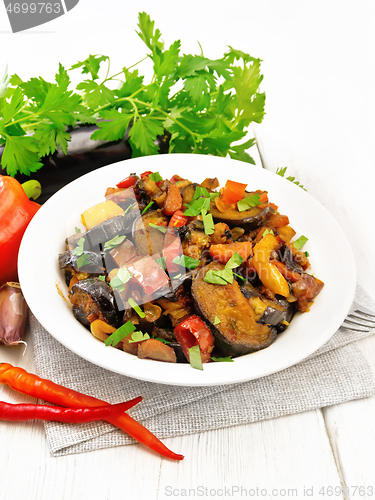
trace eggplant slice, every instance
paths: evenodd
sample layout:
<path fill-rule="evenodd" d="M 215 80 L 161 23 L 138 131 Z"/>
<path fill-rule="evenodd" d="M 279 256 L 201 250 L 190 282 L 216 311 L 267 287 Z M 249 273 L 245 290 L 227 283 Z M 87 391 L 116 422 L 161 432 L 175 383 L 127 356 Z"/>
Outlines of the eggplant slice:
<path fill-rule="evenodd" d="M 123 315 L 118 310 L 113 292 L 110 286 L 105 282 L 97 278 L 89 278 L 81 280 L 74 284 L 69 294 L 70 301 L 73 305 L 73 314 L 75 318 L 83 324 L 86 328 L 90 328 L 90 323 L 95 319 L 100 319 L 117 328 Z"/>
<path fill-rule="evenodd" d="M 104 271 L 103 261 L 102 257 L 99 253 L 93 252 L 88 251 L 83 254 L 87 263 L 79 268 L 77 261 L 80 257 L 80 256 L 74 254 L 72 250 L 71 250 L 59 255 L 59 265 L 60 269 L 64 269 L 66 271 L 72 271 L 88 273 L 97 274 L 102 274 Z"/>
<path fill-rule="evenodd" d="M 217 262 L 212 262 L 199 271 L 192 285 L 192 295 L 197 312 L 202 316 L 205 322 L 209 324 L 215 340 L 215 348 L 224 356 L 238 356 L 250 353 L 267 347 L 275 340 L 277 333 L 274 327 L 264 324 L 257 323 L 255 319 L 255 313 L 249 302 L 243 295 L 237 282 L 234 280 L 232 284 L 218 285 L 205 282 L 204 277 L 209 270 L 223 270 L 225 266 Z M 214 326 L 215 317 L 219 318 L 220 322 Z"/>
<path fill-rule="evenodd" d="M 266 223 L 269 219 L 274 210 L 272 207 L 268 206 L 263 209 L 256 207 L 241 212 L 234 208 L 230 208 L 224 212 L 220 212 L 217 208 L 214 202 L 211 202 L 210 207 L 210 211 L 215 222 L 222 222 L 227 224 L 231 230 L 235 227 L 243 228 L 247 232 L 257 229 Z"/>
<path fill-rule="evenodd" d="M 168 218 L 163 215 L 160 210 L 151 210 L 140 216 L 134 221 L 132 233 L 133 233 L 133 239 L 139 252 L 143 256 L 153 255 L 155 254 L 162 253 L 164 246 L 164 233 L 168 223 Z M 161 231 L 156 227 L 153 226 L 161 226 Z M 152 226 L 148 225 L 152 223 Z"/>
<path fill-rule="evenodd" d="M 107 220 L 102 223 L 95 226 L 84 233 L 80 233 L 74 234 L 66 239 L 66 243 L 76 246 L 80 238 L 85 238 L 84 246 L 84 250 L 89 249 L 98 248 L 100 244 L 103 244 L 118 235 L 130 235 L 135 220 L 139 215 L 138 209 L 129 212 L 124 215 L 119 215 Z"/>

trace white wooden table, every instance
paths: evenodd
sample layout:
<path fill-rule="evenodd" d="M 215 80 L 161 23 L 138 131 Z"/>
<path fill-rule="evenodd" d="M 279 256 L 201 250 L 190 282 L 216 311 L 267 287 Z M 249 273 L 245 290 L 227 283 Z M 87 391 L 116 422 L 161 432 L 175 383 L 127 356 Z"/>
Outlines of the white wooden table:
<path fill-rule="evenodd" d="M 68 67 L 89 54 L 103 53 L 111 56 L 113 69 L 132 64 L 146 53 L 135 32 L 138 11 L 146 10 L 156 22 L 168 44 L 181 37 L 184 52 L 199 52 L 198 39 L 208 57 L 220 57 L 228 44 L 262 59 L 267 117 L 254 130 L 264 168 L 272 170 L 285 166 L 338 220 L 350 241 L 356 258 L 359 284 L 375 299 L 374 233 L 370 202 L 375 184 L 375 147 L 372 139 L 375 133 L 374 4 L 365 0 L 354 2 L 317 0 L 313 3 L 293 0 L 259 2 L 234 0 L 227 2 L 194 0 L 181 4 L 167 0 L 139 0 L 136 6 L 117 0 L 81 0 L 79 5 L 62 18 L 28 32 L 12 35 L 4 12 L 0 20 L 1 63 L 24 78 L 42 75 L 47 79 L 54 75 L 59 60 Z M 6 499 L 48 500 L 75 499 L 83 500 L 158 499 L 181 497 L 280 498 L 372 498 L 375 494 L 375 397 L 301 414 L 220 430 L 166 440 L 168 447 L 187 456 L 182 463 L 175 463 L 162 459 L 137 445 L 57 458 L 50 457 L 42 423 L 0 423 L 0 497 Z M 33 371 L 32 339 L 29 335 L 27 348 L 0 348 L 0 359 Z M 371 364 L 375 368 L 375 337 L 361 341 L 360 346 Z M 32 401 L 1 386 L 0 399 L 12 402 Z M 347 495 L 341 493 L 340 488 L 350 491 Z"/>

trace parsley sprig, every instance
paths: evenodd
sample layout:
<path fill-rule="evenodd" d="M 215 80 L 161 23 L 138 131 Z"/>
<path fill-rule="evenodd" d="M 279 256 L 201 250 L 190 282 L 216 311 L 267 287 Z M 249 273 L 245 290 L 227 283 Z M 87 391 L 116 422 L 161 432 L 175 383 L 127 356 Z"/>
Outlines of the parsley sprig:
<path fill-rule="evenodd" d="M 203 55 L 183 54 L 180 50 L 180 40 L 175 41 L 167 48 L 148 14 L 139 13 L 137 33 L 147 47 L 147 56 L 136 64 L 131 64 L 110 76 L 110 58 L 105 55 L 89 55 L 87 59 L 77 62 L 68 71 L 60 63 L 53 83 L 39 77 L 24 81 L 16 74 L 9 78 L 6 72 L 0 83 L 0 143 L 5 145 L 1 163 L 9 175 L 13 176 L 18 172 L 28 175 L 42 168 L 41 157 L 51 155 L 58 149 L 67 154 L 71 128 L 83 124 L 97 124 L 99 128 L 91 136 L 92 140 L 115 141 L 124 137 L 127 132 L 133 157 L 158 153 L 157 138 L 166 134 L 170 137 L 168 152 L 209 154 L 221 156 L 227 156 L 250 163 L 255 163 L 247 151 L 254 143 L 254 138 L 240 143 L 247 133 L 247 128 L 251 122 L 261 123 L 264 115 L 265 95 L 259 89 L 263 77 L 260 70 L 261 60 L 231 47 L 221 58 L 212 60 Z M 134 67 L 146 60 L 153 64 L 153 75 L 149 83 Z M 69 71 L 81 71 L 84 79 L 73 89 L 69 89 L 71 84 Z"/>

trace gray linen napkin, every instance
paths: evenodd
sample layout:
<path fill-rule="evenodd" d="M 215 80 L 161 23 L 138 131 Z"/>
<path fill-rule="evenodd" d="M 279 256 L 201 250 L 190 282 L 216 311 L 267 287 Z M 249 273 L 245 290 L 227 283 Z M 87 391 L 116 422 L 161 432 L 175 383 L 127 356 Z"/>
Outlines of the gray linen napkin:
<path fill-rule="evenodd" d="M 160 438 L 178 436 L 237 425 L 305 411 L 369 396 L 375 393 L 375 383 L 371 368 L 359 348 L 352 342 L 375 333 L 375 328 L 366 334 L 340 328 L 328 342 L 303 362 L 273 375 L 239 384 L 197 388 L 171 386 L 140 381 L 105 370 L 84 360 L 65 348 L 44 329 L 31 314 L 31 322 L 36 369 L 38 375 L 79 391 L 113 403 L 118 402 L 142 395 L 144 401 L 128 412 Z M 53 457 L 134 443 L 133 439 L 111 425 L 103 422 L 81 425 L 71 425 L 51 422 L 45 424 L 48 446 Z M 355 301 L 375 310 L 375 304 L 361 288 L 357 287 Z"/>

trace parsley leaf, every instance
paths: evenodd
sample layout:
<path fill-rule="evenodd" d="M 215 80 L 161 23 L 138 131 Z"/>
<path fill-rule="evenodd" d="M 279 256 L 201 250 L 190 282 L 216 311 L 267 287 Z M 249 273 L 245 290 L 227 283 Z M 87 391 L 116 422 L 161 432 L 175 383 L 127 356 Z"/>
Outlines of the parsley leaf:
<path fill-rule="evenodd" d="M 133 298 L 129 298 L 128 301 L 129 304 L 134 310 L 141 318 L 145 318 L 145 314 L 140 307 L 135 301 Z"/>
<path fill-rule="evenodd" d="M 305 187 L 298 181 L 296 180 L 294 176 L 289 176 L 285 178 L 287 179 L 287 180 L 297 185 L 306 191 Z M 281 167 L 276 170 L 276 174 L 282 177 L 285 177 L 287 167 Z"/>
<path fill-rule="evenodd" d="M 234 274 L 232 270 L 237 267 L 243 263 L 243 258 L 236 252 L 227 262 L 224 269 L 220 270 L 209 269 L 204 278 L 204 281 L 212 284 L 216 284 L 223 285 L 232 284 L 234 280 Z"/>
<path fill-rule="evenodd" d="M 138 35 L 145 44 L 146 57 L 134 65 L 132 61 L 118 72 L 111 75 L 109 56 L 100 54 L 89 54 L 87 58 L 74 64 L 67 70 L 59 63 L 54 82 L 49 82 L 41 77 L 33 77 L 25 82 L 15 74 L 9 78 L 6 70 L 0 81 L 0 144 L 5 145 L 1 163 L 9 175 L 15 175 L 19 172 L 28 175 L 44 166 L 40 158 L 53 154 L 57 149 L 67 155 L 71 138 L 70 131 L 80 124 L 98 124 L 98 129 L 91 135 L 91 140 L 116 141 L 127 137 L 134 157 L 159 153 L 159 139 L 167 136 L 168 153 L 194 153 L 227 156 L 250 163 L 255 163 L 247 151 L 255 144 L 254 139 L 245 139 L 250 122 L 260 123 L 264 115 L 265 95 L 260 89 L 263 77 L 260 70 L 261 60 L 231 47 L 221 58 L 212 60 L 200 54 L 180 54 L 180 40 L 175 40 L 168 48 L 164 44 L 160 31 L 147 13 L 141 12 L 138 17 Z M 134 67 L 147 58 L 152 65 L 153 74 L 148 82 Z M 81 81 L 71 90 L 70 71 L 81 71 Z M 190 215 L 198 215 L 203 208 L 210 209 L 201 201 L 199 206 L 193 205 L 189 210 Z M 205 193 L 198 196 L 193 202 L 210 196 Z M 155 182 L 161 181 L 155 172 Z"/>
<path fill-rule="evenodd" d="M 117 236 L 106 242 L 105 241 L 104 247 L 104 251 L 110 250 L 116 247 L 122 243 L 126 238 L 126 236 L 124 235 L 117 235 Z"/>
<path fill-rule="evenodd" d="M 198 369 L 203 371 L 203 368 L 201 356 L 199 344 L 195 345 L 190 348 L 188 348 L 190 363 L 190 364 L 193 368 Z"/>
<path fill-rule="evenodd" d="M 211 356 L 211 360 L 215 362 L 234 362 L 234 361 L 230 356 L 226 357 L 215 357 Z"/>
<path fill-rule="evenodd" d="M 129 343 L 133 343 L 138 342 L 145 340 L 150 339 L 150 337 L 148 333 L 144 333 L 140 331 L 135 331 L 132 333 L 131 340 L 129 340 Z"/>
<path fill-rule="evenodd" d="M 237 202 L 237 207 L 240 212 L 247 210 L 252 207 L 253 207 L 257 206 L 261 204 L 260 200 L 260 196 L 259 194 L 255 194 L 246 197 L 241 200 Z"/>
<path fill-rule="evenodd" d="M 175 257 L 172 262 L 189 269 L 194 269 L 199 266 L 200 260 L 184 255 L 180 255 L 180 256 Z"/>
<path fill-rule="evenodd" d="M 115 346 L 128 335 L 136 330 L 136 327 L 129 321 L 126 322 L 126 323 L 122 325 L 113 333 L 105 340 L 105 345 L 108 346 Z"/>
<path fill-rule="evenodd" d="M 301 250 L 304 245 L 308 240 L 308 238 L 303 235 L 298 238 L 298 239 L 293 242 L 293 246 L 298 250 Z"/>

